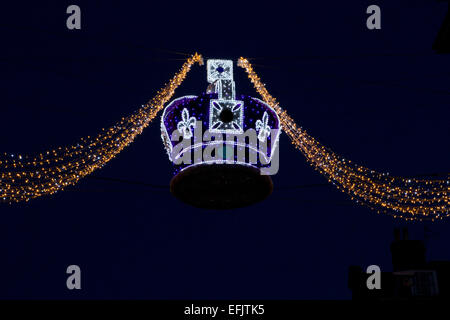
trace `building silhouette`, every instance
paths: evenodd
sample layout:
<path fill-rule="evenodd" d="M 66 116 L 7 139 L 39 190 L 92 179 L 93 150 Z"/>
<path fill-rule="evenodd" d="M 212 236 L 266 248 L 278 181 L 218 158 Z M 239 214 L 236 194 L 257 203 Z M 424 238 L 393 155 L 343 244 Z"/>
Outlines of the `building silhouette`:
<path fill-rule="evenodd" d="M 450 53 L 450 4 L 449 0 L 442 0 L 449 2 L 449 10 L 448 10 L 445 18 L 443 23 L 433 44 L 433 50 L 434 50 L 438 53 L 446 54 Z"/>
<path fill-rule="evenodd" d="M 390 249 L 392 257 L 393 272 L 381 272 L 381 289 L 375 289 L 369 290 L 366 283 L 369 276 L 360 266 L 349 266 L 349 272 L 348 285 L 352 292 L 352 296 L 353 300 L 376 300 L 380 301 L 399 300 L 446 300 L 450 298 L 450 261 L 426 261 L 426 250 L 423 241 L 417 240 L 409 240 L 408 231 L 405 227 L 402 238 L 400 229 L 394 229 L 394 240 L 391 244 Z"/>

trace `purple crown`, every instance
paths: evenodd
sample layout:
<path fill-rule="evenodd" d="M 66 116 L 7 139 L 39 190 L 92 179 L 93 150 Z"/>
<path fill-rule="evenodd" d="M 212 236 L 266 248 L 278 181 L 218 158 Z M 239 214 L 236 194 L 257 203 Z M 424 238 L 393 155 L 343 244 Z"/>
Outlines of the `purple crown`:
<path fill-rule="evenodd" d="M 163 142 L 170 160 L 174 163 L 175 174 L 192 166 L 212 164 L 249 166 L 261 170 L 269 168 L 277 149 L 280 130 L 280 121 L 275 111 L 265 103 L 257 98 L 241 95 L 236 100 L 235 83 L 233 79 L 233 62 L 229 60 L 207 60 L 207 79 L 210 84 L 206 92 L 198 96 L 186 96 L 173 100 L 164 110 L 161 120 L 161 129 Z"/>

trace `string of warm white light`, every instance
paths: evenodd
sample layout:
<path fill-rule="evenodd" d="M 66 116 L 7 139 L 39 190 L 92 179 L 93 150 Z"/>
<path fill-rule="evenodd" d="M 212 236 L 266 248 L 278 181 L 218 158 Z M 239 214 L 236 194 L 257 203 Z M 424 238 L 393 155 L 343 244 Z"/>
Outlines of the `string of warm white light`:
<path fill-rule="evenodd" d="M 83 177 L 102 167 L 133 141 L 154 118 L 157 114 L 172 97 L 176 89 L 183 81 L 193 65 L 197 63 L 203 64 L 202 56 L 197 53 L 187 59 L 179 72 L 175 74 L 166 86 L 157 92 L 156 96 L 130 116 L 123 118 L 113 126 L 107 129 L 103 129 L 99 136 L 83 138 L 76 144 L 62 149 L 62 147 L 33 156 L 8 154 L 0 155 L 0 201 L 13 202 L 26 201 L 44 195 L 53 194 L 67 186 L 75 184 Z"/>
<path fill-rule="evenodd" d="M 322 145 L 294 122 L 292 118 L 281 108 L 275 98 L 271 96 L 254 71 L 248 60 L 244 58 L 240 58 L 237 65 L 244 68 L 258 93 L 262 96 L 263 100 L 277 112 L 283 129 L 287 134 L 295 147 L 303 153 L 310 164 L 339 189 L 350 195 L 352 199 L 379 212 L 390 213 L 397 217 L 403 218 L 407 220 L 441 219 L 450 215 L 449 208 L 450 175 L 441 180 L 434 180 L 394 177 L 386 173 L 379 173 L 354 163 L 339 156 L 329 149 Z"/>
<path fill-rule="evenodd" d="M 132 142 L 154 118 L 157 114 L 172 97 L 176 88 L 182 83 L 194 63 L 204 63 L 200 54 L 195 54 L 183 64 L 181 69 L 164 88 L 159 91 L 154 98 L 130 116 L 122 118 L 118 123 L 107 129 L 103 129 L 99 135 L 82 139 L 76 144 L 69 147 L 62 147 L 33 156 L 8 154 L 0 155 L 0 200 L 11 202 L 27 201 L 40 196 L 54 193 L 76 183 L 83 177 L 102 167 Z M 339 189 L 349 194 L 352 200 L 381 212 L 391 213 L 406 220 L 441 219 L 450 215 L 449 208 L 450 177 L 439 180 L 434 180 L 394 177 L 384 173 L 379 173 L 346 160 L 321 144 L 302 129 L 292 119 L 279 105 L 275 98 L 271 96 L 254 71 L 247 59 L 239 58 L 238 65 L 246 70 L 249 78 L 265 102 L 277 112 L 283 129 L 291 139 L 293 144 L 304 154 L 310 164 Z"/>

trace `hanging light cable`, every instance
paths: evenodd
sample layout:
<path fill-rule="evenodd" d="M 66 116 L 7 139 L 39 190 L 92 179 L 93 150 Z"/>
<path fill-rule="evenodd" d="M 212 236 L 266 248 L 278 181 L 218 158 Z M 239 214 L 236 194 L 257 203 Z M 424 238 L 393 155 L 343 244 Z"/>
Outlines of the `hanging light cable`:
<path fill-rule="evenodd" d="M 247 59 L 241 57 L 238 61 L 238 66 L 244 68 L 250 80 L 265 102 L 271 106 L 278 114 L 283 129 L 291 140 L 293 145 L 303 153 L 310 164 L 340 190 L 350 195 L 351 199 L 359 203 L 381 212 L 388 213 L 407 220 L 441 219 L 450 215 L 449 208 L 450 175 L 445 179 L 432 180 L 412 178 L 406 178 L 391 176 L 387 173 L 380 173 L 355 164 L 340 156 L 321 144 L 295 123 L 293 119 L 282 109 L 275 98 L 271 96 Z"/>
<path fill-rule="evenodd" d="M 133 141 L 154 118 L 157 114 L 172 97 L 178 86 L 183 82 L 191 68 L 196 63 L 203 64 L 202 56 L 196 53 L 187 59 L 178 73 L 147 103 L 130 116 L 124 117 L 114 125 L 107 129 L 102 129 L 101 133 L 96 136 L 83 138 L 77 143 L 71 146 L 47 151 L 34 156 L 9 154 L 0 155 L 0 200 L 7 202 L 15 202 L 26 201 L 44 195 L 52 194 L 66 187 L 77 183 L 82 178 L 105 165 Z"/>

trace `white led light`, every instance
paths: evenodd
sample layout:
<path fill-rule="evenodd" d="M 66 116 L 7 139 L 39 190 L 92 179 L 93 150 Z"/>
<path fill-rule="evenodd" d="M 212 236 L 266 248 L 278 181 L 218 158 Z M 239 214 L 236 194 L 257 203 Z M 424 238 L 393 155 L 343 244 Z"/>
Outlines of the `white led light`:
<path fill-rule="evenodd" d="M 264 114 L 262 118 L 262 120 L 257 120 L 255 125 L 256 130 L 258 133 L 258 139 L 262 142 L 264 142 L 270 134 L 271 130 L 270 126 L 268 126 L 268 116 L 267 112 L 264 112 Z"/>
<path fill-rule="evenodd" d="M 207 80 L 210 84 L 211 83 L 215 82 L 217 80 L 233 80 L 233 64 L 232 60 L 209 59 L 211 60 L 207 60 Z"/>
<path fill-rule="evenodd" d="M 196 127 L 196 118 L 194 117 L 189 117 L 189 112 L 185 107 L 182 112 L 182 121 L 181 121 L 177 124 L 177 128 L 179 132 L 183 134 L 183 139 L 188 139 L 192 137 L 192 134 L 191 127 L 194 128 Z"/>
<path fill-rule="evenodd" d="M 221 80 L 216 82 L 215 90 L 218 94 L 218 98 L 220 99 L 227 100 L 235 100 L 235 82 L 231 80 Z"/>
<path fill-rule="evenodd" d="M 243 113 L 244 105 L 243 101 L 237 100 L 230 100 L 212 99 L 210 102 L 209 127 L 209 131 L 217 133 L 231 133 L 236 134 L 243 133 Z M 232 117 L 228 122 L 223 121 L 221 117 L 222 112 L 227 110 L 231 113 Z"/>
<path fill-rule="evenodd" d="M 182 149 L 179 153 L 174 156 L 174 161 L 178 160 L 178 159 L 182 158 L 183 154 L 187 152 L 191 152 L 193 150 L 207 146 L 217 146 L 222 145 L 226 146 L 247 148 L 256 154 L 266 163 L 270 163 L 273 155 L 273 152 L 269 158 L 261 149 L 244 143 L 238 143 L 222 140 L 218 141 L 213 141 L 207 142 L 207 141 L 200 143 L 192 145 L 186 146 L 188 147 Z M 240 164 L 238 163 L 256 164 L 256 162 L 254 163 L 242 161 L 231 159 L 226 159 L 226 163 L 233 163 Z M 209 161 L 203 159 L 197 163 L 206 163 Z M 213 160 L 216 161 L 224 161 L 221 159 L 219 160 Z"/>
<path fill-rule="evenodd" d="M 161 137 L 163 141 L 163 144 L 165 148 L 168 155 L 170 161 L 172 161 L 172 149 L 173 149 L 169 133 L 167 131 L 166 127 L 164 123 L 166 115 L 166 110 L 170 110 L 172 107 L 172 105 L 183 99 L 194 99 L 198 97 L 194 95 L 187 95 L 189 96 L 185 96 L 172 100 L 170 103 L 163 111 L 163 113 L 161 117 L 161 130 L 162 132 Z"/>

